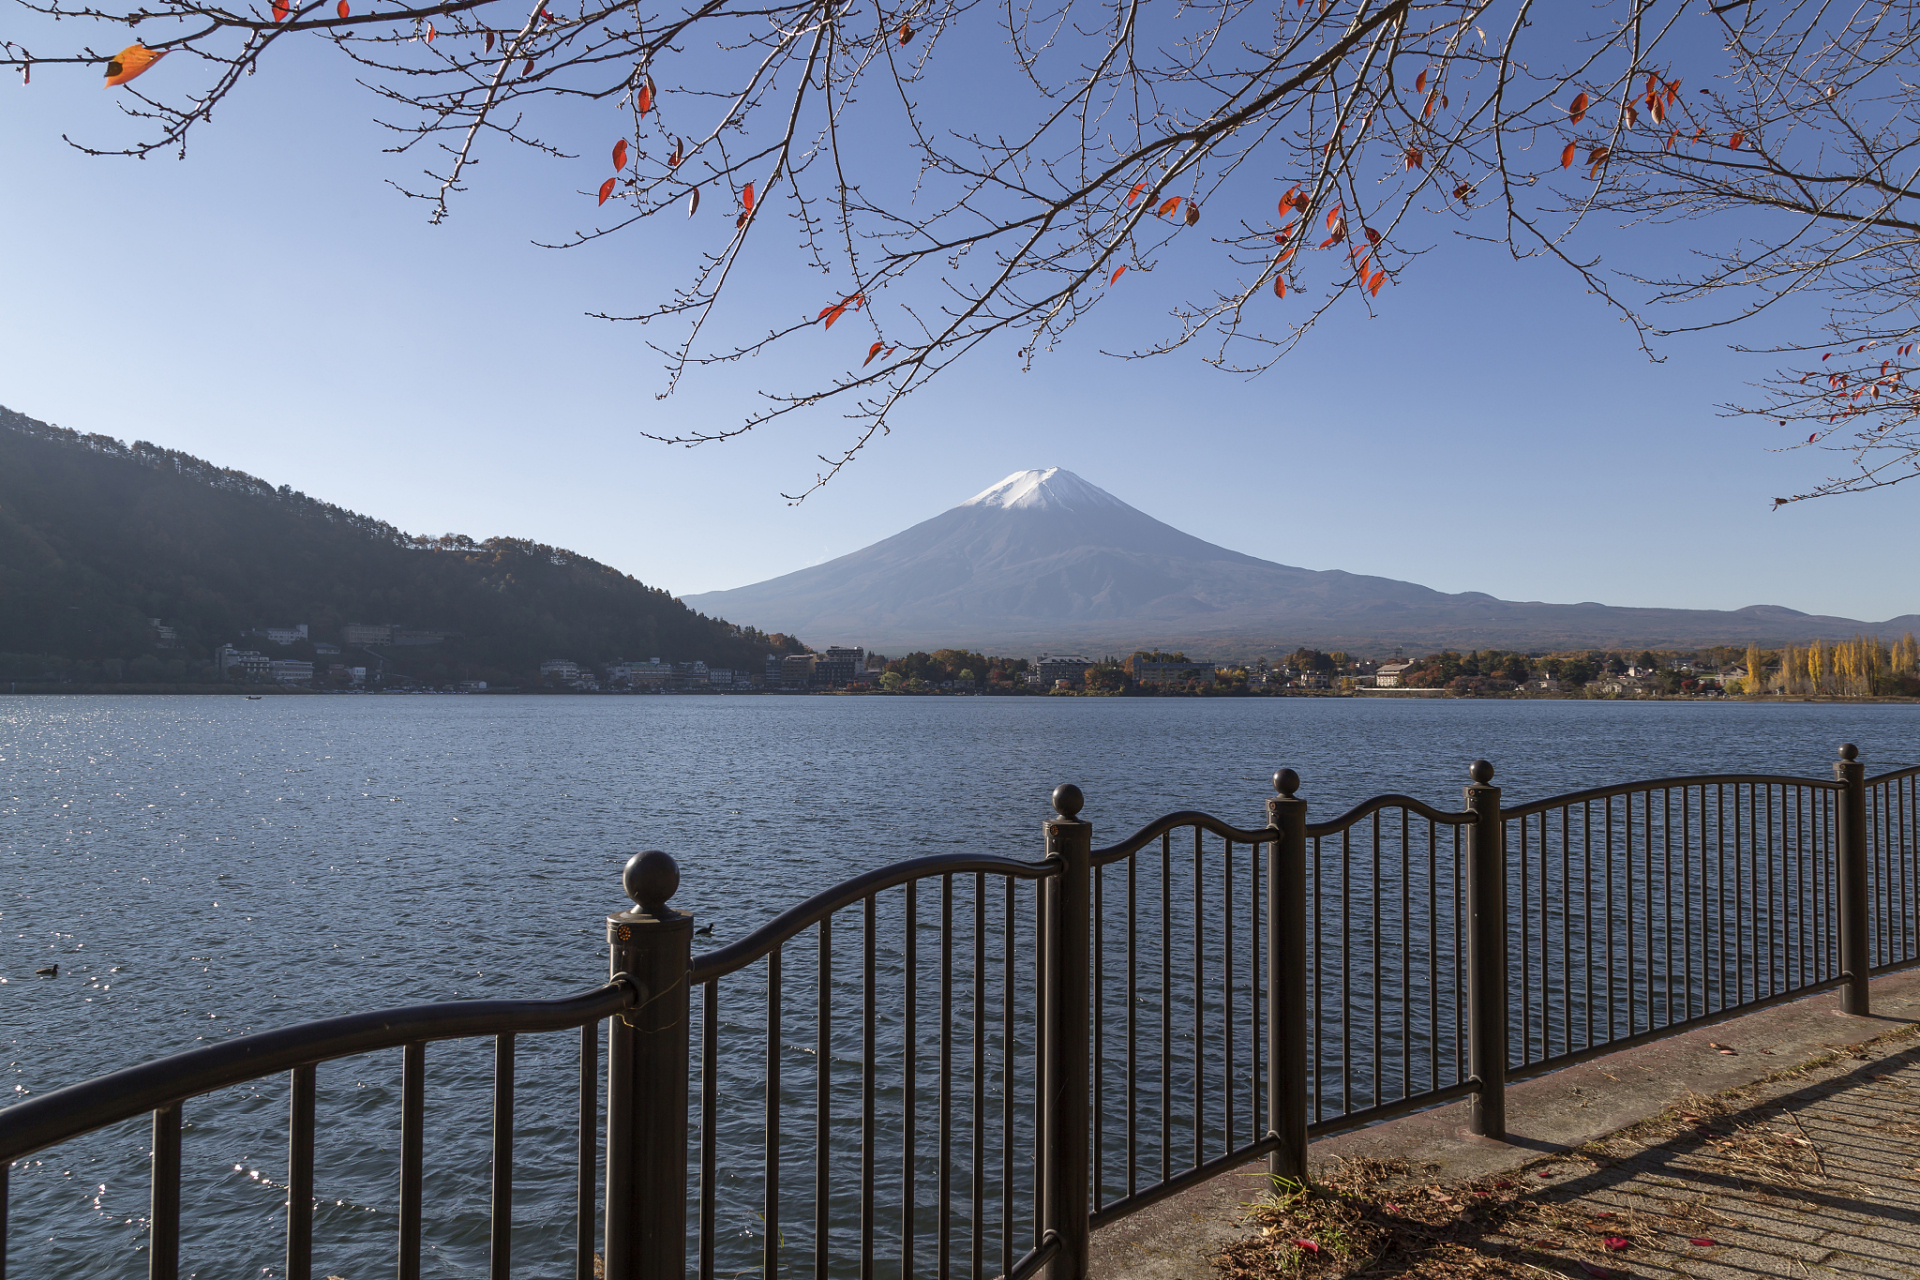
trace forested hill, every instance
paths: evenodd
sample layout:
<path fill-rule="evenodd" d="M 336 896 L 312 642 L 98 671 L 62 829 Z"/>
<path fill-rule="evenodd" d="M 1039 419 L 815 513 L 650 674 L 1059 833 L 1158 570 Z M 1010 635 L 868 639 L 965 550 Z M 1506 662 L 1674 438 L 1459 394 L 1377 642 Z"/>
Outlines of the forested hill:
<path fill-rule="evenodd" d="M 693 612 L 660 589 L 574 553 L 519 538 L 412 537 L 394 526 L 176 451 L 60 429 L 0 407 L 0 654 L 92 661 L 139 658 L 157 652 L 150 618 L 176 628 L 181 647 L 167 651 L 179 659 L 200 660 L 253 627 L 309 624 L 313 639 L 339 642 L 344 623 L 387 623 L 460 632 L 438 645 L 395 651 L 396 658 L 428 678 L 526 678 L 549 656 L 588 662 L 653 658 L 759 669 L 767 653 L 799 646 Z"/>

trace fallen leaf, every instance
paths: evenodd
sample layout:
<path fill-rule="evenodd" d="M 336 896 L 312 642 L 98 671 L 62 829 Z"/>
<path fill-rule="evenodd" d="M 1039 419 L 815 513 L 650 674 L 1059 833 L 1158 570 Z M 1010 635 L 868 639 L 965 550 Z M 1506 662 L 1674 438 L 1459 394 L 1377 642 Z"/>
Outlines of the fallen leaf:
<path fill-rule="evenodd" d="M 616 171 L 623 170 L 628 160 L 628 144 L 623 137 L 617 141 L 612 150 L 611 157 Z"/>
<path fill-rule="evenodd" d="M 1554 1175 L 1553 1170 L 1541 1170 L 1537 1172 L 1537 1176 L 1542 1179 L 1551 1179 Z"/>
<path fill-rule="evenodd" d="M 1383 1206 L 1386 1211 L 1392 1213 L 1397 1213 L 1401 1212 L 1401 1206 L 1393 1202 L 1386 1202 Z"/>
<path fill-rule="evenodd" d="M 124 84 L 142 74 L 165 55 L 165 51 L 153 51 L 138 43 L 126 47 L 107 62 L 105 87 L 112 87 Z"/>
<path fill-rule="evenodd" d="M 598 196 L 598 204 L 603 205 L 611 196 L 615 190 L 617 179 L 609 176 L 603 183 L 599 189 Z"/>
<path fill-rule="evenodd" d="M 1711 1238 L 1700 1237 L 1696 1238 L 1689 1238 L 1689 1243 L 1697 1247 L 1708 1248 L 1717 1247 L 1717 1242 Z"/>
<path fill-rule="evenodd" d="M 880 341 L 876 341 L 871 345 L 868 355 L 863 363 L 863 367 L 872 362 L 882 351 L 884 347 L 884 342 Z"/>
<path fill-rule="evenodd" d="M 1109 280 L 1109 286 L 1113 285 L 1127 269 L 1126 265 L 1122 265 L 1114 270 L 1111 274 Z"/>
<path fill-rule="evenodd" d="M 1511 1181 L 1500 1180 L 1495 1183 L 1496 1189 L 1511 1189 L 1514 1185 Z"/>
<path fill-rule="evenodd" d="M 1630 1242 L 1625 1238 L 1617 1236 L 1608 1236 L 1603 1239 L 1604 1247 L 1610 1251 L 1625 1251 L 1629 1246 Z"/>
<path fill-rule="evenodd" d="M 1293 1242 L 1297 1247 L 1308 1252 L 1318 1254 L 1321 1250 L 1321 1246 L 1316 1242 L 1310 1239 L 1295 1239 Z"/>

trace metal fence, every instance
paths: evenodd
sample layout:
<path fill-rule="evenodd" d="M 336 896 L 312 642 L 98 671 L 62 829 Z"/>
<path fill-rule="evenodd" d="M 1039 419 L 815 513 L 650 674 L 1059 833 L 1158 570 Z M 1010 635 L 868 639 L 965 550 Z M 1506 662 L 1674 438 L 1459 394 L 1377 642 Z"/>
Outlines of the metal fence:
<path fill-rule="evenodd" d="M 179 1275 L 181 1108 L 206 1092 L 286 1071 L 291 1081 L 286 1276 L 312 1278 L 316 1062 L 393 1048 L 402 1053 L 397 1274 L 420 1276 L 426 1043 L 456 1037 L 495 1037 L 490 1277 L 511 1274 L 515 1036 L 578 1029 L 581 1041 L 574 1276 L 682 1280 L 760 1273 L 765 1280 L 945 1280 L 1086 1275 L 1090 1231 L 1235 1166 L 1264 1157 L 1272 1175 L 1304 1179 L 1309 1139 L 1466 1097 L 1475 1132 L 1503 1137 L 1506 1082 L 1763 1006 L 1840 986 L 1849 1012 L 1867 1012 L 1868 976 L 1920 960 L 1920 767 L 1869 778 L 1847 745 L 1832 780 L 1723 774 L 1630 783 L 1504 808 L 1488 763 L 1474 763 L 1459 812 L 1388 794 L 1313 824 L 1292 770 L 1278 772 L 1263 826 L 1242 829 L 1203 812 L 1175 812 L 1099 850 L 1076 787 L 1057 788 L 1040 860 L 940 854 L 886 866 L 823 891 L 735 943 L 695 956 L 693 917 L 670 908 L 680 874 L 666 853 L 637 854 L 623 875 L 635 908 L 607 919 L 612 980 L 559 1001 L 445 1003 L 307 1023 L 158 1060 L 0 1109 L 0 1228 L 12 1160 L 150 1110 L 154 1123 L 150 1275 Z M 606 1038 L 604 1182 L 598 1124 L 602 1024 Z"/>

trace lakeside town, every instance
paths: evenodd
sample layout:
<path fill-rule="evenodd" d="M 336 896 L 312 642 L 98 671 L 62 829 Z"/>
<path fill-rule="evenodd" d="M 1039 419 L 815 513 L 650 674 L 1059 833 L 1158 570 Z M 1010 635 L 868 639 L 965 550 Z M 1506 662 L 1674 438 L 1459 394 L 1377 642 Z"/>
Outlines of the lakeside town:
<path fill-rule="evenodd" d="M 518 676 L 482 678 L 459 668 L 456 631 L 387 623 L 345 623 L 327 640 L 303 624 L 256 627 L 203 658 L 188 657 L 174 628 L 150 618 L 154 653 L 123 663 L 72 664 L 53 659 L 19 686 L 213 686 L 275 691 L 666 694 L 806 693 L 891 695 L 1508 697 L 1521 698 L 1920 697 L 1920 646 L 1910 632 L 1890 645 L 1874 637 L 1774 648 L 1720 646 L 1699 650 L 1530 652 L 1448 650 L 1411 658 L 1398 651 L 1379 657 L 1301 647 L 1278 658 L 1195 659 L 1179 651 L 1139 650 L 1125 657 L 1046 652 L 1024 658 L 946 648 L 894 657 L 855 645 L 811 650 L 784 636 L 778 640 L 799 652 L 771 652 L 753 667 L 723 666 L 696 659 L 628 658 L 596 662 L 575 656 L 552 656 Z"/>

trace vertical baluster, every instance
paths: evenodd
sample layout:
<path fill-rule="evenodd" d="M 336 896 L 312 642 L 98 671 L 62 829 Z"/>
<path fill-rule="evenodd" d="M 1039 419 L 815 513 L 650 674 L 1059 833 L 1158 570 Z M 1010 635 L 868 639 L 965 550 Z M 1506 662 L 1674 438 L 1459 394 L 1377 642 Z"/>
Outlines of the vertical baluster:
<path fill-rule="evenodd" d="M 398 1224 L 398 1274 L 401 1280 L 420 1280 L 423 1206 L 422 1177 L 424 1142 L 424 1104 L 425 1042 L 414 1042 L 403 1046 L 401 1101 L 401 1161 Z"/>
<path fill-rule="evenodd" d="M 149 1280 L 179 1280 L 180 1218 L 181 1103 L 165 1104 L 153 1112 L 150 1207 Z"/>
<path fill-rule="evenodd" d="M 701 1138 L 700 1201 L 698 1224 L 698 1273 L 701 1280 L 715 1280 L 715 1235 L 718 1191 L 717 1150 L 719 1143 L 717 1108 L 719 1065 L 719 1038 L 718 979 L 703 983 L 702 1060 L 700 1111 Z"/>
<path fill-rule="evenodd" d="M 1325 968 L 1325 953 L 1323 947 L 1323 853 L 1321 837 L 1314 836 L 1311 865 L 1313 902 L 1312 927 L 1313 950 L 1309 960 L 1313 984 L 1313 1033 L 1311 1039 L 1313 1106 L 1308 1123 L 1316 1122 L 1323 1117 L 1323 1082 L 1325 1067 L 1323 984 Z M 1268 920 L 1268 940 L 1270 952 L 1286 923 L 1274 920 L 1270 902 Z M 1273 870 L 1269 867 L 1269 898 L 1273 893 L 1272 878 Z M 1269 981 L 1271 990 L 1273 964 L 1269 961 Z M 1270 1072 L 1277 1068 L 1269 1063 Z"/>
<path fill-rule="evenodd" d="M 1531 1061 L 1532 1009 L 1531 924 L 1532 919 L 1530 893 L 1528 826 L 1524 817 L 1519 824 L 1519 849 L 1517 854 L 1519 901 L 1518 905 L 1520 953 L 1518 966 L 1521 980 L 1521 1000 L 1518 1012 L 1520 1027 L 1519 1059 L 1522 1064 Z"/>
<path fill-rule="evenodd" d="M 1398 877 L 1400 885 L 1399 942 L 1401 965 L 1400 1001 L 1398 1022 L 1401 1055 L 1400 1097 L 1410 1096 L 1413 1092 L 1410 1078 L 1414 1003 L 1411 993 L 1411 954 L 1412 930 L 1410 910 L 1410 833 L 1411 813 L 1403 808 L 1398 810 L 1400 827 L 1400 858 Z"/>
<path fill-rule="evenodd" d="M 1137 880 L 1138 857 L 1136 853 L 1127 857 L 1127 921 L 1126 944 L 1127 981 L 1125 1112 L 1126 1170 L 1125 1191 L 1130 1196 L 1136 1191 L 1139 1165 L 1138 1138 L 1139 1129 L 1138 1050 L 1138 947 L 1137 942 L 1139 915 Z"/>
<path fill-rule="evenodd" d="M 831 914 L 821 919 L 818 928 L 818 957 L 816 1035 L 816 1122 L 815 1129 L 814 1226 L 815 1280 L 827 1280 L 830 1251 L 831 1202 L 829 1189 L 831 1124 L 832 1002 Z"/>
<path fill-rule="evenodd" d="M 1248 1111 L 1250 1140 L 1260 1137 L 1260 1100 L 1262 1096 L 1262 1065 L 1265 1059 L 1261 1046 L 1261 1010 L 1264 997 L 1261 977 L 1260 872 L 1261 860 L 1259 846 L 1250 847 L 1247 931 L 1249 982 L 1249 1078 Z"/>
<path fill-rule="evenodd" d="M 1202 878 L 1203 830 L 1196 825 L 1194 830 L 1193 891 L 1192 899 L 1193 935 L 1192 967 L 1193 985 L 1193 1096 L 1192 1111 L 1194 1163 L 1196 1167 L 1204 1162 L 1205 1097 L 1204 1092 L 1204 1006 L 1203 961 L 1204 905 Z"/>
<path fill-rule="evenodd" d="M 1634 839 L 1633 792 L 1623 795 L 1623 832 L 1625 865 L 1626 929 L 1627 954 L 1626 963 L 1628 1035 L 1635 1034 L 1639 1031 L 1634 984 L 1638 981 L 1634 917 L 1633 855 Z"/>
<path fill-rule="evenodd" d="M 1342 1115 L 1353 1112 L 1352 1085 L 1352 1051 L 1353 1043 L 1352 992 L 1353 956 L 1351 944 L 1351 904 L 1353 893 L 1353 875 L 1351 841 L 1351 827 L 1341 832 L 1341 881 L 1339 887 L 1341 902 L 1341 971 Z"/>
<path fill-rule="evenodd" d="M 1437 880 L 1437 826 L 1430 818 L 1427 822 L 1428 837 L 1427 882 L 1428 929 L 1427 933 L 1429 1036 L 1429 1072 L 1426 1083 L 1431 1091 L 1441 1087 L 1440 1063 L 1441 1019 L 1438 962 L 1440 947 L 1438 928 L 1438 901 L 1440 889 Z"/>
<path fill-rule="evenodd" d="M 1035 1083 L 1035 1096 L 1032 1165 L 1034 1173 L 1032 1214 L 1034 1225 L 1033 1245 L 1036 1249 L 1044 1239 L 1047 1187 L 1043 1176 L 1046 1168 L 1046 1135 L 1049 1126 L 1048 1111 L 1050 1101 L 1044 1089 L 1048 1028 L 1051 1024 L 1051 996 L 1046 979 L 1045 960 L 1050 942 L 1050 922 L 1047 907 L 1048 881 L 1042 880 L 1036 884 L 1034 899 L 1035 910 L 1033 964 L 1032 968 L 1035 994 L 1035 1031 L 1032 1072 Z"/>
<path fill-rule="evenodd" d="M 1172 1140 L 1172 1058 L 1171 889 L 1171 853 L 1169 832 L 1162 835 L 1160 956 L 1161 960 L 1161 1048 L 1160 1081 L 1161 1155 L 1160 1176 L 1163 1181 L 1172 1176 L 1171 1158 Z"/>
<path fill-rule="evenodd" d="M 1570 875 L 1570 806 L 1562 806 L 1559 811 L 1561 819 L 1560 846 L 1561 876 L 1560 881 L 1562 948 L 1561 958 L 1562 1052 L 1572 1052 L 1573 1015 L 1572 994 L 1571 902 L 1573 896 Z M 1546 842 L 1545 830 L 1548 816 L 1541 814 L 1543 850 Z"/>
<path fill-rule="evenodd" d="M 1093 1184 L 1093 1204 L 1096 1209 L 1104 1203 L 1106 1111 L 1105 1025 L 1104 868 L 1095 868 L 1093 872 L 1093 964 L 1091 978 L 1093 986 L 1092 1007 L 1093 1024 L 1092 1121 L 1093 1155 L 1091 1169 Z"/>
<path fill-rule="evenodd" d="M 936 1215 L 936 1275 L 939 1280 L 950 1280 L 952 1239 L 952 1156 L 954 1103 L 953 1034 L 953 927 L 954 881 L 952 875 L 943 875 L 941 881 L 940 991 L 938 1110 L 937 1124 Z"/>
<path fill-rule="evenodd" d="M 492 1205 L 489 1280 L 510 1280 L 511 1256 L 515 1046 L 515 1037 L 509 1033 L 496 1036 L 491 1195 Z"/>
<path fill-rule="evenodd" d="M 10 1174 L 11 1162 L 0 1161 L 0 1280 L 5 1280 L 9 1231 L 8 1216 L 10 1200 Z"/>
<path fill-rule="evenodd" d="M 316 1068 L 309 1063 L 294 1068 L 290 1074 L 288 1188 L 288 1216 L 285 1271 L 287 1280 L 311 1280 L 312 1230 L 314 1202 L 313 1180 Z"/>
<path fill-rule="evenodd" d="M 1505 1136 L 1505 1080 L 1508 1067 L 1508 989 L 1505 830 L 1500 814 L 1500 789 L 1489 785 L 1495 769 L 1488 761 L 1475 760 L 1468 771 L 1473 784 L 1464 789 L 1465 808 L 1476 817 L 1471 829 L 1469 894 L 1471 898 L 1471 936 L 1469 944 L 1469 990 L 1472 1045 L 1469 1070 L 1480 1083 L 1471 1100 L 1469 1122 L 1472 1133 L 1502 1141 Z"/>
<path fill-rule="evenodd" d="M 1300 779 L 1295 771 L 1284 767 L 1272 776 L 1276 796 L 1267 802 L 1267 826 L 1274 836 L 1267 846 L 1265 979 L 1269 1007 L 1264 1055 L 1268 1060 L 1267 1126 L 1277 1143 L 1268 1160 L 1268 1176 L 1305 1183 L 1307 1176 L 1307 1037 L 1305 917 L 1306 882 L 1306 802 L 1296 797 Z"/>
<path fill-rule="evenodd" d="M 1617 998 L 1616 975 L 1616 959 L 1619 949 L 1615 939 L 1615 892 L 1613 818 L 1613 797 L 1603 799 L 1603 861 L 1606 885 L 1605 901 L 1606 943 L 1607 1036 L 1610 1041 L 1618 1035 L 1615 1003 Z M 1631 893 L 1627 892 L 1623 895 L 1630 913 Z"/>
<path fill-rule="evenodd" d="M 597 1201 L 598 1127 L 598 1054 L 600 1022 L 585 1023 L 580 1029 L 579 1098 L 578 1114 L 576 1200 L 575 1280 L 592 1280 L 595 1232 L 595 1206 Z"/>
<path fill-rule="evenodd" d="M 901 1279 L 911 1280 L 914 1268 L 916 1139 L 917 973 L 917 881 L 905 885 L 905 927 L 904 940 L 902 1150 L 901 1196 Z"/>
<path fill-rule="evenodd" d="M 987 1080 L 986 1057 L 986 878 L 984 873 L 976 873 L 974 885 L 974 932 L 973 965 L 974 979 L 972 1013 L 973 1035 L 972 1058 L 971 1206 L 971 1227 L 970 1257 L 972 1280 L 984 1280 L 985 1236 L 984 1179 L 985 1119 Z"/>
<path fill-rule="evenodd" d="M 1234 1024 L 1234 975 L 1233 904 L 1232 895 L 1233 873 L 1233 841 L 1224 841 L 1222 881 L 1223 895 L 1222 923 L 1223 1001 L 1223 1065 L 1222 1084 L 1223 1128 L 1223 1153 L 1233 1150 L 1235 1133 L 1234 1084 L 1235 1051 L 1237 1030 Z"/>
<path fill-rule="evenodd" d="M 1593 873 L 1592 828 L 1591 801 L 1585 801 L 1582 806 L 1583 876 L 1583 938 L 1585 950 L 1584 971 L 1584 1003 L 1586 1014 L 1586 1027 L 1583 1047 L 1590 1047 L 1595 1044 L 1594 953 L 1594 915 L 1595 899 Z"/>
<path fill-rule="evenodd" d="M 1015 1047 L 1014 1015 L 1016 988 L 1015 954 L 1017 949 L 1016 929 L 1015 882 L 1010 875 L 1005 878 L 1004 897 L 1002 999 L 1002 1071 L 1003 1091 L 1001 1170 L 1001 1276 L 1012 1270 L 1014 1242 L 1014 1181 L 1013 1126 L 1015 1111 L 1015 1090 L 1013 1066 Z"/>
<path fill-rule="evenodd" d="M 1385 999 L 1386 982 L 1382 959 L 1381 880 L 1381 831 L 1380 810 L 1376 809 L 1371 816 L 1371 870 L 1369 892 L 1371 903 L 1372 980 L 1370 998 L 1372 1018 L 1372 1039 L 1369 1066 L 1370 1081 L 1369 1096 L 1370 1104 L 1381 1101 L 1384 1070 L 1382 1055 L 1382 1009 Z"/>
<path fill-rule="evenodd" d="M 778 1280 L 781 1232 L 779 1201 L 781 1174 L 782 1044 L 782 948 L 777 944 L 768 956 L 768 998 L 765 1029 L 765 1054 L 763 1232 L 762 1264 L 764 1280 Z"/>
<path fill-rule="evenodd" d="M 860 1263 L 859 1280 L 874 1280 L 874 1251 L 876 1158 L 877 948 L 877 916 L 875 895 L 869 893 L 863 902 L 862 1057 L 860 1187 Z"/>

